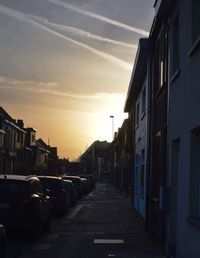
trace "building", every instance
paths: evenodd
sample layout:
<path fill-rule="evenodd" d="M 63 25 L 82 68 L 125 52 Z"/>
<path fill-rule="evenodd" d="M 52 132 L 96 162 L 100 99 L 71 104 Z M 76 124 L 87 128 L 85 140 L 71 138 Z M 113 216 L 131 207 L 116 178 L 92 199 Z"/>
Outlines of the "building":
<path fill-rule="evenodd" d="M 170 211 L 168 219 L 168 237 L 167 241 L 168 249 L 168 253 L 177 258 L 188 258 L 186 257 L 196 258 L 200 257 L 200 249 L 199 245 L 200 241 L 200 164 L 199 160 L 200 154 L 200 84 L 199 86 L 200 76 L 199 70 L 200 64 L 200 1 L 194 0 L 181 0 L 177 1 L 173 1 L 173 5 L 168 16 L 170 19 L 169 28 L 169 86 L 168 109 L 168 137 L 167 141 L 168 145 L 168 185 L 171 190 L 171 196 Z M 160 11 L 162 8 L 162 4 L 160 4 Z"/>
<path fill-rule="evenodd" d="M 134 139 L 132 156 L 134 160 L 134 168 L 132 169 L 133 179 L 134 185 L 132 193 L 133 201 L 132 206 L 138 211 L 140 215 L 144 218 L 146 217 L 146 207 L 148 199 L 147 195 L 149 187 L 149 170 L 147 170 L 148 139 L 149 114 L 148 109 L 148 98 L 149 94 L 148 89 L 149 84 L 148 71 L 149 52 L 151 43 L 149 39 L 140 39 L 133 70 L 130 82 L 126 101 L 124 111 L 132 115 L 134 118 L 130 126 L 133 128 L 132 133 L 133 134 L 132 139 Z"/>
<path fill-rule="evenodd" d="M 81 165 L 82 163 L 82 168 L 83 174 L 88 174 L 93 175 L 93 177 L 96 181 L 101 182 L 111 182 L 111 166 L 112 160 L 110 154 L 110 145 L 111 144 L 106 141 L 100 141 L 96 140 L 98 141 L 93 142 L 85 152 L 81 155 L 80 160 Z"/>
<path fill-rule="evenodd" d="M 6 173 L 10 174 L 15 173 L 23 174 L 24 170 L 23 165 L 23 151 L 25 144 L 25 139 L 26 131 L 21 128 L 19 124 L 1 107 L 0 108 L 0 173 Z"/>
<path fill-rule="evenodd" d="M 145 76 L 143 61 L 146 59 L 139 56 L 146 52 L 141 49 L 141 40 L 132 76 L 132 84 L 129 89 L 125 106 L 125 111 L 135 116 L 133 137 L 135 143 L 134 190 L 134 195 L 139 194 L 144 185 L 146 204 L 143 205 L 141 199 L 135 198 L 134 205 L 141 215 L 145 215 L 146 225 L 160 240 L 166 248 L 167 256 L 175 258 L 200 257 L 199 241 L 200 237 L 200 165 L 199 161 L 200 149 L 200 89 L 198 85 L 199 80 L 200 50 L 200 2 L 196 0 L 181 0 L 177 1 L 167 0 L 156 0 L 155 5 L 155 16 L 148 40 L 150 44 L 149 53 L 147 58 L 147 72 Z M 148 88 L 147 105 L 148 116 L 146 122 L 141 122 L 140 102 L 142 102 L 143 91 L 145 84 Z M 133 91 L 137 84 L 138 90 Z M 146 212 L 142 211 L 145 206 Z M 140 77 L 144 80 L 139 81 Z"/>
<path fill-rule="evenodd" d="M 48 158 L 50 151 L 49 152 L 49 147 L 40 137 L 37 141 L 36 139 L 36 145 L 34 149 L 35 153 L 35 172 L 40 175 L 47 175 L 48 173 Z"/>

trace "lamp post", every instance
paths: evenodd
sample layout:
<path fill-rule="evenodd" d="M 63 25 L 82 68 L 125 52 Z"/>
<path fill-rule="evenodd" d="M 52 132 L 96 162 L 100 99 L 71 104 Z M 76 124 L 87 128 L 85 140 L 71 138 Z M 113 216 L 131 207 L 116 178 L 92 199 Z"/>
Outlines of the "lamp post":
<path fill-rule="evenodd" d="M 114 140 L 114 116 L 112 115 L 110 115 L 110 118 L 112 118 L 112 136 Z"/>

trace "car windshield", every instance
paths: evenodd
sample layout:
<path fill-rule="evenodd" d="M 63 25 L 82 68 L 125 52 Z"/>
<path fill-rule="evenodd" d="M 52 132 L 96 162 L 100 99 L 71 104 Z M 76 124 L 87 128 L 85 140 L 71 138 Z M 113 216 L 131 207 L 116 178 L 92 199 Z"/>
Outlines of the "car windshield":
<path fill-rule="evenodd" d="M 28 182 L 25 182 L 17 180 L 0 180 L 0 195 L 4 194 L 17 195 L 24 195 L 28 193 L 29 193 L 30 189 L 29 184 Z"/>
<path fill-rule="evenodd" d="M 71 190 L 72 188 L 72 183 L 68 182 L 64 180 L 63 181 L 63 185 L 67 188 Z"/>
<path fill-rule="evenodd" d="M 60 191 L 62 189 L 62 185 L 60 180 L 51 179 L 47 178 L 40 178 L 40 181 L 44 189 L 49 189 L 51 191 Z"/>

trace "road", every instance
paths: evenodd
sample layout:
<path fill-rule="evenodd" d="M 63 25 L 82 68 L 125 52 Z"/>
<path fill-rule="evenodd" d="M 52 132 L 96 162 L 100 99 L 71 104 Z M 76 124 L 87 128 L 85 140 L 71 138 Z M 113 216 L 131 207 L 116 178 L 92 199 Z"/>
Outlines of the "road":
<path fill-rule="evenodd" d="M 37 241 L 33 242 L 23 239 L 19 240 L 13 239 L 8 241 L 8 247 L 7 258 L 67 258 L 102 258 L 106 257 L 127 258 L 164 258 L 163 251 L 158 242 L 153 239 L 150 233 L 145 231 L 144 226 L 144 222 L 129 206 L 124 197 L 115 190 L 115 188 L 107 184 L 99 184 L 93 192 L 81 199 L 75 207 L 64 217 L 53 220 L 51 232 L 40 237 Z"/>

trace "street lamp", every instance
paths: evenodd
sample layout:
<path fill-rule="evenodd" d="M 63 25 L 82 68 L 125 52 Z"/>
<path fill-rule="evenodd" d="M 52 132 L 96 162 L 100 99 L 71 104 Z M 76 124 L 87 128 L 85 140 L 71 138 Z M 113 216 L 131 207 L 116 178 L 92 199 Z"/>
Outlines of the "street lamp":
<path fill-rule="evenodd" d="M 112 118 L 112 136 L 114 140 L 114 116 L 112 115 L 110 115 L 110 118 Z"/>

